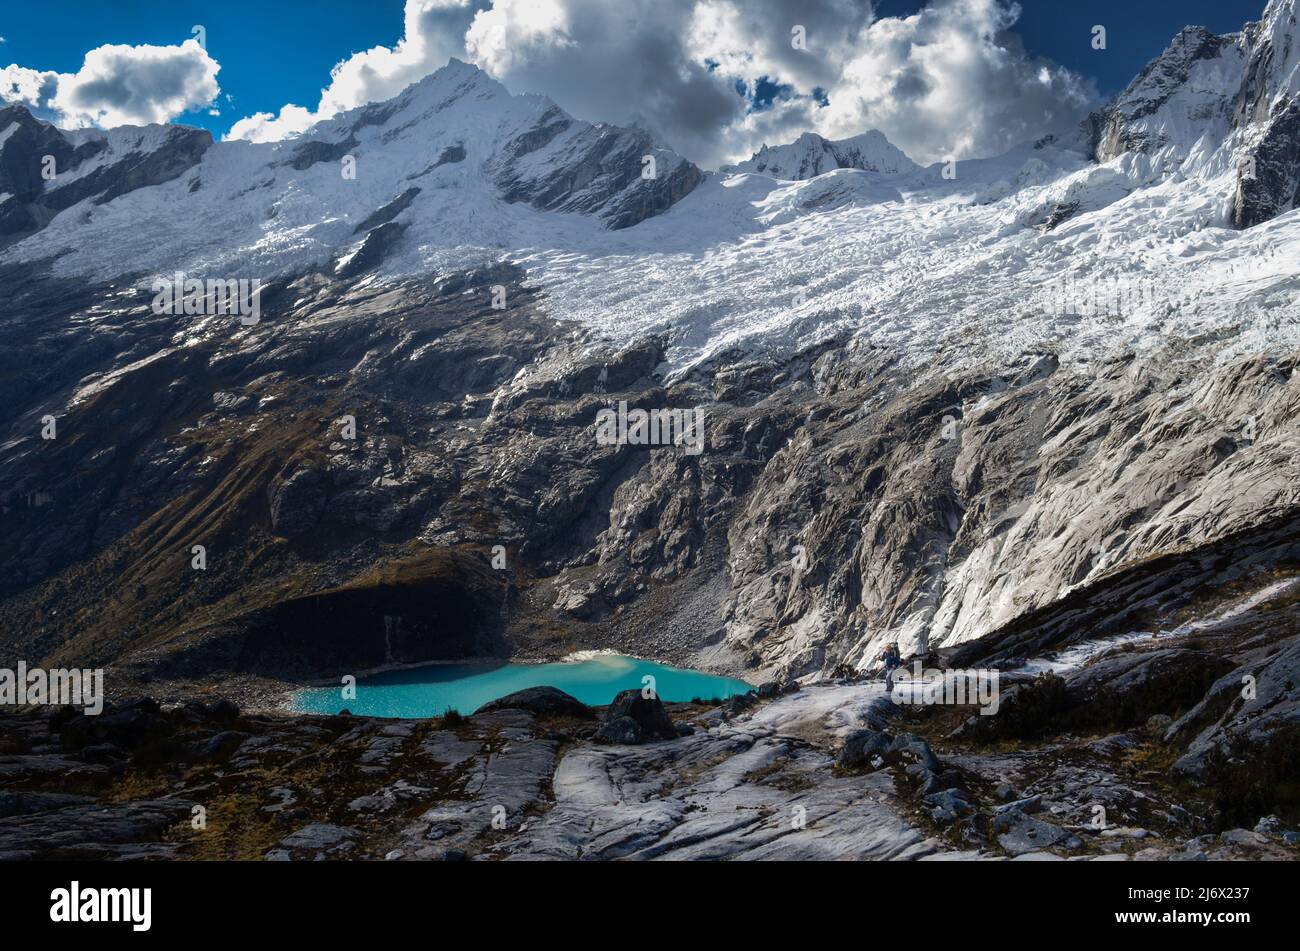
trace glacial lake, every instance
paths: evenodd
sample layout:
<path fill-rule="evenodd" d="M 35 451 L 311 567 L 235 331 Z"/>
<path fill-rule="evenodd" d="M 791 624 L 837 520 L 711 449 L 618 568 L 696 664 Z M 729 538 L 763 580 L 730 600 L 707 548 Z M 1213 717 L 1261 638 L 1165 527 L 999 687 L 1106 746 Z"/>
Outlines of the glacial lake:
<path fill-rule="evenodd" d="M 553 686 L 592 706 L 608 704 L 621 690 L 644 688 L 643 677 L 651 676 L 661 701 L 683 702 L 695 699 L 722 699 L 754 689 L 744 681 L 668 666 L 622 655 L 596 655 L 587 659 L 543 664 L 466 665 L 432 665 L 381 673 L 358 681 L 355 699 L 343 699 L 341 686 L 307 688 L 295 693 L 290 707 L 302 713 L 335 714 L 346 709 L 357 715 L 400 718 L 440 717 L 450 708 L 467 715 L 491 701 L 529 687 Z"/>

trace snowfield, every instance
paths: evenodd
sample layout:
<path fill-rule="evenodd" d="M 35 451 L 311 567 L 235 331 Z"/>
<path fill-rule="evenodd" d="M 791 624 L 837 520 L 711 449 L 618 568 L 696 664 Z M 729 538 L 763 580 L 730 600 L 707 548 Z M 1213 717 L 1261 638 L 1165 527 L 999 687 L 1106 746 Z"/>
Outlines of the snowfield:
<path fill-rule="evenodd" d="M 544 247 L 515 252 L 547 292 L 555 315 L 580 321 L 617 343 L 651 332 L 669 333 L 678 369 L 734 347 L 760 345 L 788 351 L 833 334 L 861 334 L 877 345 L 898 349 L 919 365 L 941 354 L 960 364 L 979 359 L 1000 359 L 1045 346 L 1067 359 L 1101 359 L 1120 351 L 1170 347 L 1204 359 L 1203 344 L 1211 344 L 1216 359 L 1296 344 L 1300 216 L 1293 212 L 1244 233 L 1227 226 L 1221 195 L 1230 192 L 1230 181 L 1193 179 L 1140 189 L 1045 233 L 1023 223 L 1025 211 L 1053 205 L 1057 195 L 1111 196 L 1118 173 L 1086 164 L 1082 157 L 1054 151 L 1046 155 L 1023 152 L 992 161 L 959 163 L 955 182 L 936 182 L 934 174 L 893 180 L 846 169 L 793 185 L 746 174 L 711 180 L 669 212 L 632 230 L 627 248 L 560 250 Z M 1035 177 L 1047 180 L 1015 190 L 1017 180 Z M 986 195 L 1005 190 L 1008 196 L 988 201 Z"/>
<path fill-rule="evenodd" d="M 522 263 L 555 317 L 579 323 L 606 341 L 623 344 L 652 333 L 669 337 L 669 371 L 675 374 L 734 348 L 787 352 L 830 337 L 860 336 L 912 363 L 993 361 L 1045 347 L 1069 362 L 1103 359 L 1117 352 L 1163 350 L 1175 359 L 1220 360 L 1298 344 L 1300 218 L 1294 210 L 1245 231 L 1232 226 L 1232 199 L 1242 150 L 1262 134 L 1225 118 L 1255 41 L 1240 34 L 1216 38 L 1188 28 L 1114 105 L 1108 135 L 1129 144 L 1106 163 L 1092 160 L 1088 138 L 1022 147 L 1002 156 L 919 169 L 875 131 L 837 144 L 810 135 L 708 177 L 666 212 L 621 231 L 609 231 L 598 215 L 549 210 L 503 199 L 500 170 L 511 163 L 512 181 L 544 189 L 548 174 L 562 176 L 586 141 L 619 130 L 574 121 L 538 150 L 517 156 L 519 137 L 544 133 L 562 111 L 543 96 L 515 96 L 475 67 L 454 61 L 389 102 L 362 107 L 314 127 L 304 139 L 265 144 L 218 142 L 192 170 L 164 184 L 133 190 L 101 205 L 88 198 L 59 214 L 49 226 L 0 254 L 0 260 L 52 260 L 55 274 L 110 280 L 127 275 L 141 286 L 172 272 L 267 279 L 315 268 L 331 271 L 360 247 L 359 224 L 413 186 L 421 190 L 395 220 L 406 228 L 371 280 L 432 276 L 491 259 Z M 130 147 L 156 148 L 165 128 L 96 132 L 110 147 L 73 174 L 84 175 Z M 1291 95 L 1297 85 L 1297 53 L 1288 42 L 1265 78 L 1275 103 Z M 1262 34 L 1276 44 L 1290 38 L 1294 0 L 1275 0 Z M 656 148 L 660 175 L 681 168 L 683 159 Z M 301 166 L 302 147 L 320 145 L 329 156 Z M 356 177 L 344 176 L 337 155 L 355 157 Z M 604 198 L 593 191 L 564 206 L 580 207 Z"/>

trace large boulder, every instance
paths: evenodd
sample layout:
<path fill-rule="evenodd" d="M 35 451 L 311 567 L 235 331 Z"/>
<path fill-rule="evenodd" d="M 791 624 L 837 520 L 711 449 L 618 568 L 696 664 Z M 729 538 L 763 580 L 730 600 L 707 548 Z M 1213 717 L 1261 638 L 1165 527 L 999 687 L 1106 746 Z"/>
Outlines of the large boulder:
<path fill-rule="evenodd" d="M 886 754 L 890 751 L 893 739 L 888 733 L 868 729 L 856 731 L 848 736 L 836 759 L 836 765 L 850 769 L 867 765 L 882 765 Z"/>
<path fill-rule="evenodd" d="M 223 760 L 231 756 L 251 735 L 247 733 L 233 730 L 220 732 L 206 739 L 192 744 L 190 750 L 190 755 L 199 760 L 208 761 L 216 761 Z"/>
<path fill-rule="evenodd" d="M 632 743 L 675 738 L 679 734 L 658 697 L 645 698 L 640 689 L 631 689 L 622 692 L 616 696 L 607 709 L 602 724 L 595 737 L 597 742 L 622 743 Z M 631 720 L 639 730 L 639 737 L 633 739 L 633 730 L 622 720 Z"/>
<path fill-rule="evenodd" d="M 557 715 L 589 718 L 594 715 L 590 708 L 570 695 L 556 688 L 549 686 L 539 686 L 521 690 L 485 704 L 474 712 L 481 713 L 507 709 L 520 709 L 539 715 Z"/>

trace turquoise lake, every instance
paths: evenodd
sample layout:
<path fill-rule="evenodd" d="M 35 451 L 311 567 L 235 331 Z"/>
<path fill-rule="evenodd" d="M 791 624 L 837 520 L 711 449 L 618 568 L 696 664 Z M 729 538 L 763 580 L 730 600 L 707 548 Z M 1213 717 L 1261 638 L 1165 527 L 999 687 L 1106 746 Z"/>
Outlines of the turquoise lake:
<path fill-rule="evenodd" d="M 643 677 L 651 676 L 660 699 L 672 703 L 696 699 L 722 699 L 751 690 L 751 685 L 739 680 L 686 670 L 625 656 L 599 655 L 586 660 L 541 664 L 465 665 L 433 665 L 383 673 L 357 681 L 355 699 L 343 700 L 341 686 L 302 689 L 293 697 L 292 708 L 303 713 L 334 714 L 346 709 L 357 715 L 402 718 L 441 716 L 450 708 L 467 715 L 486 703 L 531 686 L 553 686 L 592 706 L 608 704 L 621 690 L 644 688 Z"/>

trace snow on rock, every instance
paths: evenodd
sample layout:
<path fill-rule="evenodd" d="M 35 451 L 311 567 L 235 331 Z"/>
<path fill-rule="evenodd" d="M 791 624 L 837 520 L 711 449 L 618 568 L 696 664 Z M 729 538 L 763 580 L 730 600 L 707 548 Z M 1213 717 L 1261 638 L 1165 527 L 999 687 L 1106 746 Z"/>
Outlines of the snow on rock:
<path fill-rule="evenodd" d="M 267 280 L 309 269 L 330 270 L 357 250 L 357 233 L 384 221 L 384 248 L 365 262 L 378 280 L 436 274 L 504 259 L 525 267 L 549 312 L 619 346 L 656 333 L 668 338 L 668 370 L 678 375 L 736 347 L 785 354 L 816 342 L 855 336 L 921 366 L 941 354 L 969 363 L 1008 360 L 1030 348 L 1051 348 L 1067 361 L 1174 347 L 1189 359 L 1225 359 L 1297 342 L 1296 275 L 1300 225 L 1291 209 L 1300 177 L 1295 0 L 1272 0 L 1261 22 L 1224 38 L 1190 27 L 1094 120 L 1092 142 L 1044 141 L 996 156 L 921 169 L 874 131 L 834 143 L 811 133 L 707 177 L 643 131 L 577 121 L 545 97 L 512 94 L 477 68 L 455 60 L 394 98 L 339 115 L 284 143 L 219 142 L 185 175 L 69 208 L 0 256 L 3 261 L 51 261 L 55 275 L 116 279 L 125 261 L 142 277 L 179 270 Z M 140 130 L 73 135 L 78 147 L 119 155 Z M 1242 180 L 1240 166 L 1254 156 L 1257 177 Z"/>
<path fill-rule="evenodd" d="M 355 109 L 313 126 L 303 137 L 276 143 L 223 142 L 211 147 L 191 173 L 168 183 L 122 195 L 90 213 L 65 213 L 10 252 L 19 260 L 43 259 L 67 252 L 56 267 L 59 274 L 116 277 L 124 260 L 145 272 L 202 271 L 269 278 L 327 264 L 341 254 L 360 224 L 416 186 L 421 190 L 400 211 L 401 223 L 415 223 L 404 260 L 392 273 L 436 272 L 444 252 L 467 248 L 498 249 L 512 245 L 516 235 L 540 236 L 553 226 L 574 228 L 594 242 L 608 229 L 626 228 L 665 210 L 703 180 L 699 168 L 653 142 L 645 132 L 576 121 L 548 99 L 534 95 L 514 96 L 476 67 L 454 60 L 391 100 Z M 158 134 L 135 129 L 64 134 L 27 116 L 27 121 L 82 148 L 96 146 L 106 158 Z M 170 136 L 188 130 L 167 126 Z"/>
<path fill-rule="evenodd" d="M 891 175 L 918 170 L 917 166 L 879 131 L 873 130 L 849 139 L 832 142 L 812 132 L 803 133 L 794 143 L 773 147 L 765 146 L 750 159 L 726 170 L 728 171 L 761 173 L 781 180 L 804 180 L 838 169 L 854 169 Z"/>

